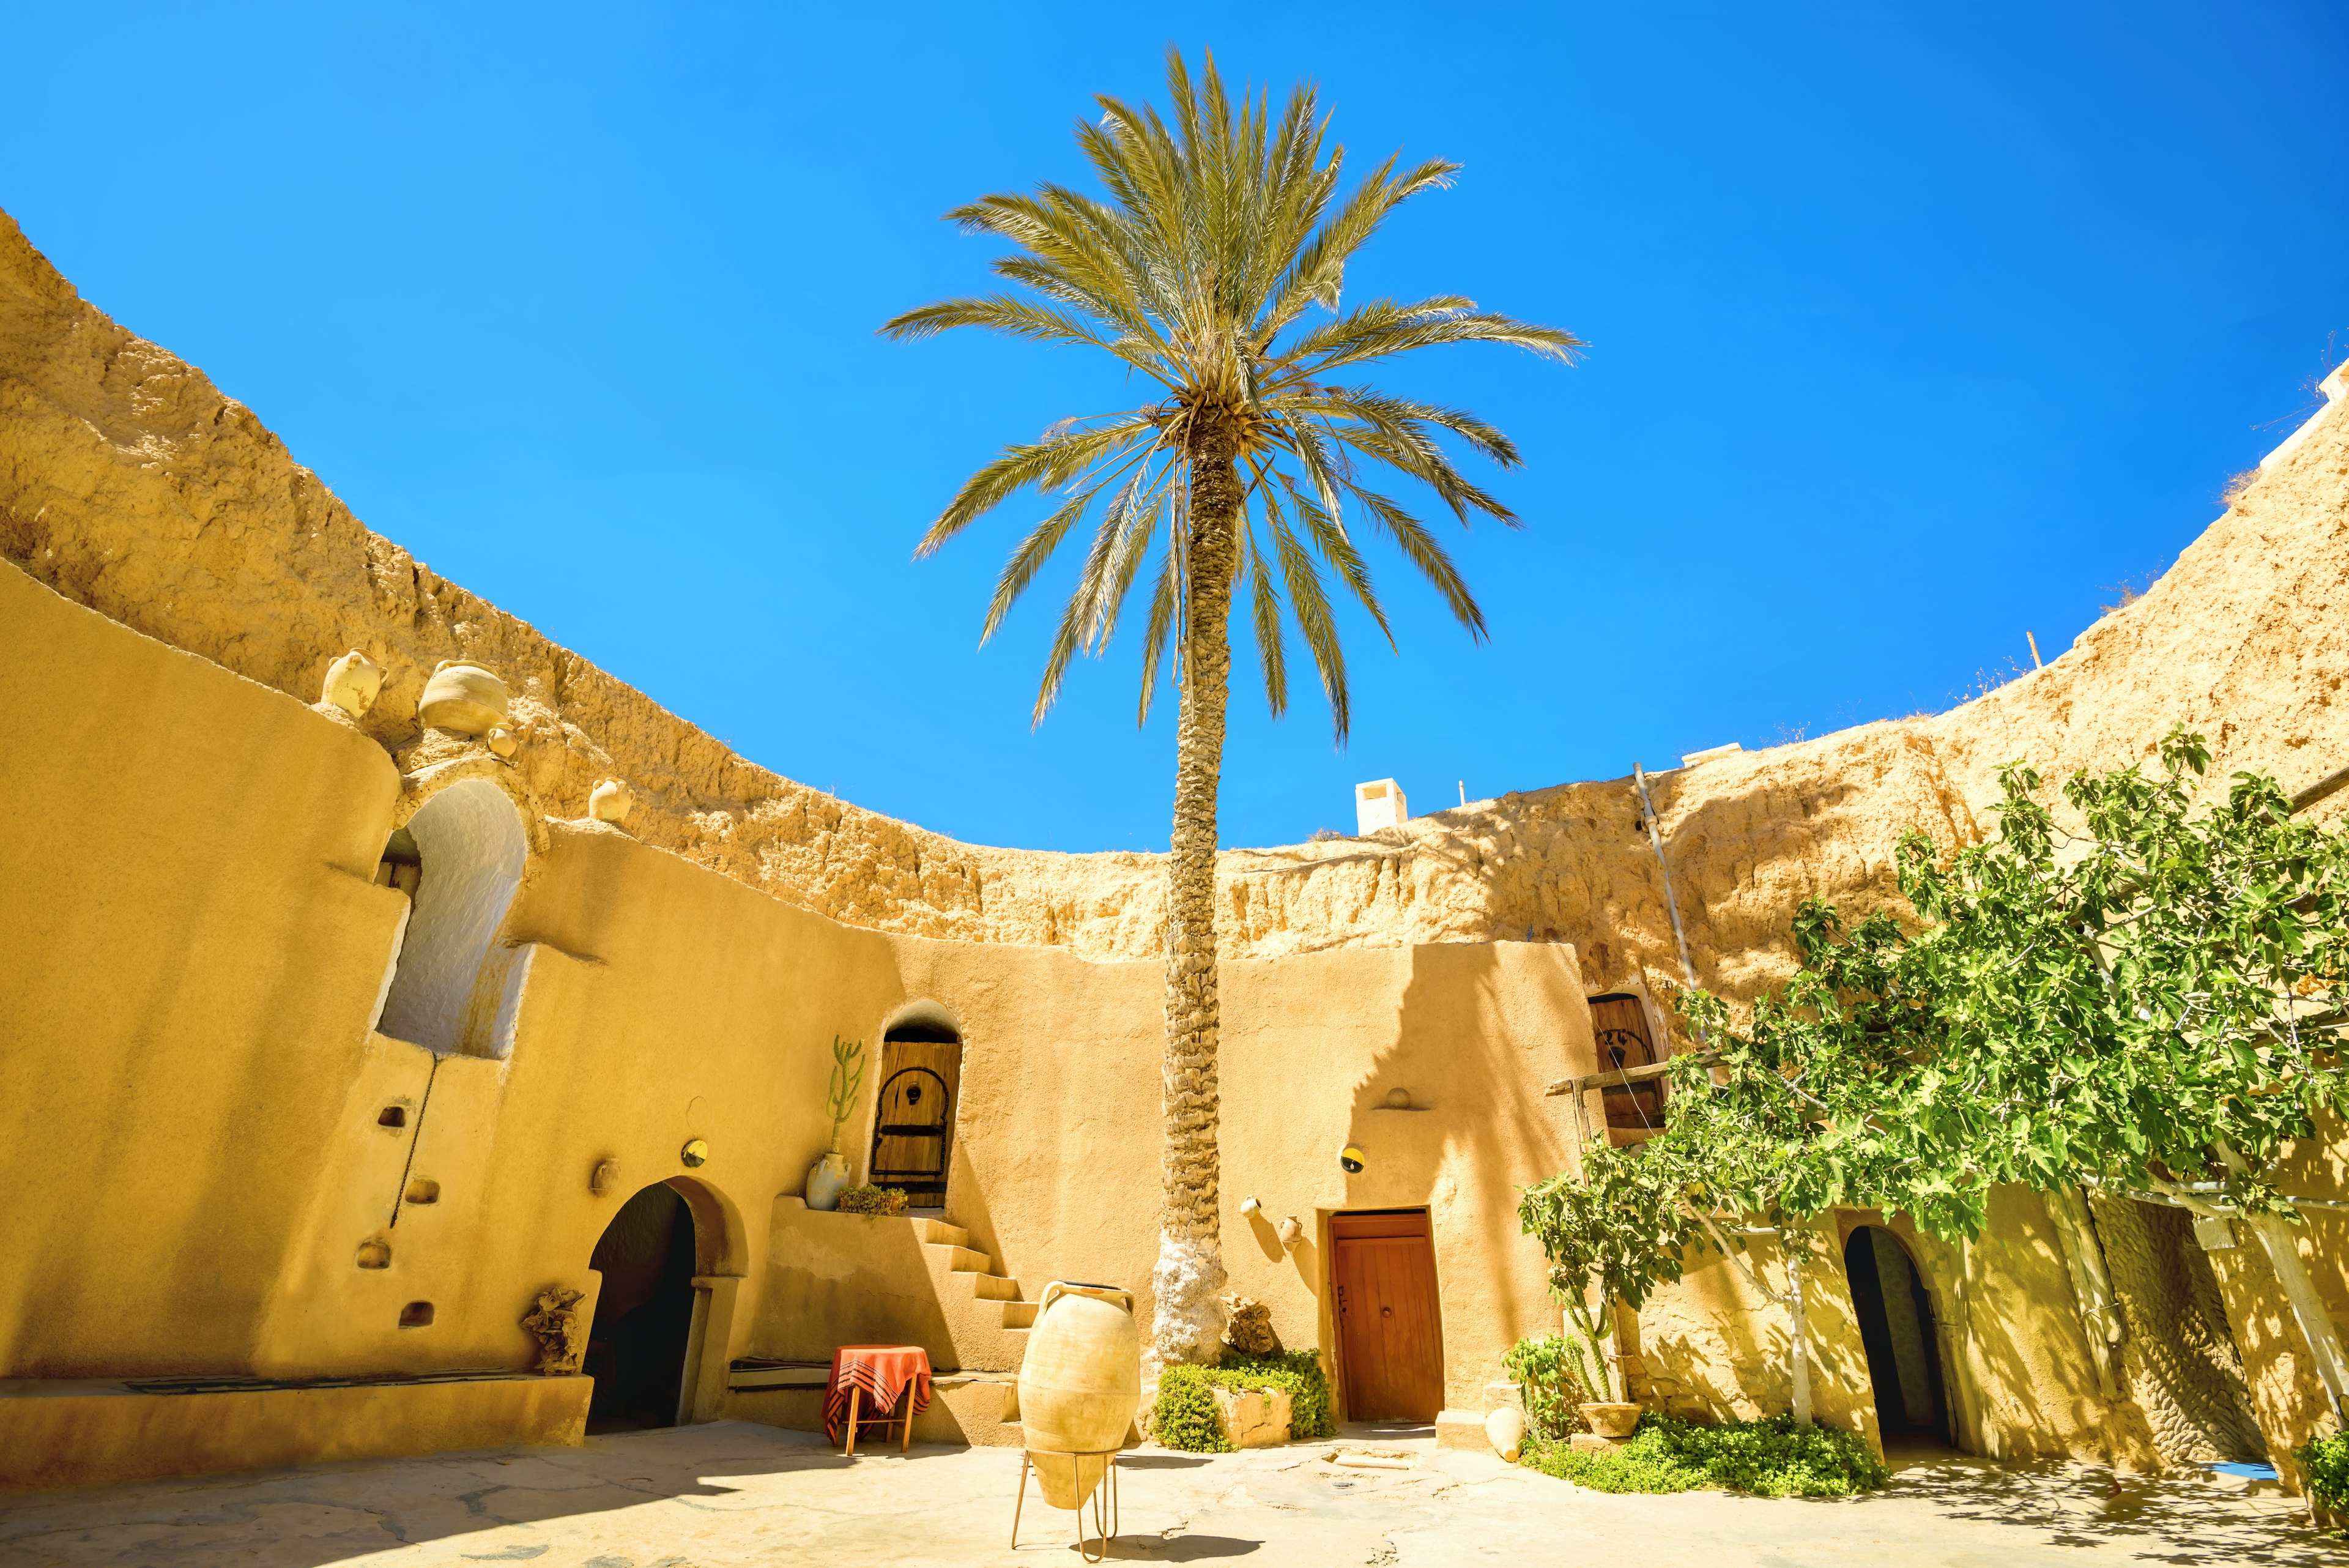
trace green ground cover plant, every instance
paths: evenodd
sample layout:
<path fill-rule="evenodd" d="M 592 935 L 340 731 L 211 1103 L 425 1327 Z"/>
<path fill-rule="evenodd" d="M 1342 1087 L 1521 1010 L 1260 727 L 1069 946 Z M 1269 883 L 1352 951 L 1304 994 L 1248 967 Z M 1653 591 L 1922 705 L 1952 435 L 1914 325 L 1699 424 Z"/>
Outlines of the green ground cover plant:
<path fill-rule="evenodd" d="M 1643 1417 L 1635 1436 L 1621 1448 L 1604 1454 L 1575 1453 L 1567 1440 L 1530 1433 L 1520 1464 L 1592 1490 L 1611 1492 L 1671 1492 L 1711 1487 L 1773 1497 L 1836 1497 L 1880 1489 L 1890 1474 L 1860 1436 L 1831 1427 L 1799 1423 L 1787 1415 L 1706 1426 L 1652 1414 Z"/>
<path fill-rule="evenodd" d="M 867 1184 L 850 1188 L 841 1194 L 836 1208 L 838 1212 L 885 1217 L 902 1215 L 908 1206 L 908 1195 L 901 1189 L 877 1187 Z"/>
<path fill-rule="evenodd" d="M 1218 1387 L 1237 1391 L 1266 1389 L 1286 1390 L 1292 1397 L 1289 1433 L 1292 1440 L 1331 1437 L 1336 1431 L 1327 1376 L 1317 1351 L 1292 1351 L 1263 1355 L 1230 1355 L 1219 1367 L 1172 1365 L 1163 1370 L 1150 1419 L 1151 1436 L 1164 1447 L 1192 1452 L 1230 1452 L 1211 1389 Z"/>

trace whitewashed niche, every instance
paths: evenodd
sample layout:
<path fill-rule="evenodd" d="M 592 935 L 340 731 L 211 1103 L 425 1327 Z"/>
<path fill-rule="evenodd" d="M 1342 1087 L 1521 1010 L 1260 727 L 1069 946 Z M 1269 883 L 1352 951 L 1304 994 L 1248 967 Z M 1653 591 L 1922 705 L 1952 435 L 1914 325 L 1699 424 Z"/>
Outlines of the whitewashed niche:
<path fill-rule="evenodd" d="M 450 784 L 434 795 L 406 825 L 420 862 L 420 876 L 379 1025 L 381 1033 L 445 1055 L 466 1049 L 468 1011 L 481 973 L 524 872 L 528 837 L 515 805 L 503 791 L 487 780 L 469 779 Z M 517 989 L 520 974 L 503 977 Z"/>

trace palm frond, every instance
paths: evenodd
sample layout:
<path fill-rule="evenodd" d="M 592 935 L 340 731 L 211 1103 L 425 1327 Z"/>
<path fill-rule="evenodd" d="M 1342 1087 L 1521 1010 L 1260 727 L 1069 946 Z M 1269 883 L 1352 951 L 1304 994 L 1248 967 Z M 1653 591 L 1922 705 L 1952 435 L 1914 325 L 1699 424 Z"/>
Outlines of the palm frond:
<path fill-rule="evenodd" d="M 1371 618 L 1392 650 L 1400 652 L 1393 632 L 1375 592 L 1366 564 L 1341 524 L 1309 497 L 1299 491 L 1293 477 L 1281 470 L 1276 476 L 1296 511 L 1305 533 L 1318 553 L 1327 560 Z"/>
<path fill-rule="evenodd" d="M 1160 670 L 1164 660 L 1169 638 L 1175 623 L 1178 591 L 1177 548 L 1171 538 L 1151 600 L 1151 607 L 1143 639 L 1137 726 L 1146 724 L 1153 705 Z M 1178 653 L 1177 681 L 1181 680 Z"/>
<path fill-rule="evenodd" d="M 1001 456 L 971 476 L 927 532 L 916 551 L 916 559 L 934 553 L 957 533 L 1025 488 L 1051 489 L 1080 474 L 1102 459 L 1111 457 L 1154 427 L 1150 418 L 1128 415 L 1104 425 L 1066 431 L 1037 442 L 1007 447 Z"/>
<path fill-rule="evenodd" d="M 924 556 L 1014 495 L 1033 488 L 1061 497 L 1008 558 L 988 607 L 981 640 L 990 639 L 1067 537 L 1084 525 L 1092 540 L 1049 645 L 1034 716 L 1048 711 L 1077 655 L 1105 651 L 1148 559 L 1158 556 L 1144 628 L 1138 720 L 1145 722 L 1170 662 L 1177 683 L 1194 678 L 1183 657 L 1195 594 L 1194 532 L 1210 523 L 1241 531 L 1236 559 L 1214 564 L 1247 599 L 1269 706 L 1279 714 L 1290 700 L 1287 625 L 1293 619 L 1314 659 L 1341 744 L 1350 728 L 1347 679 L 1325 566 L 1394 647 L 1395 638 L 1357 537 L 1365 515 L 1480 639 L 1485 620 L 1458 568 L 1424 524 L 1373 479 L 1389 472 L 1418 483 L 1464 524 L 1478 514 L 1516 526 L 1509 507 L 1462 472 L 1454 455 L 1466 451 L 1506 470 L 1523 459 L 1501 429 L 1473 412 L 1362 385 L 1358 369 L 1417 349 L 1455 343 L 1495 343 L 1571 362 L 1584 345 L 1571 334 L 1484 309 L 1460 295 L 1341 305 L 1347 266 L 1403 202 L 1452 182 L 1456 163 L 1389 158 L 1344 190 L 1345 156 L 1309 83 L 1286 94 L 1227 86 L 1212 54 L 1195 70 L 1170 48 L 1163 105 L 1096 98 L 1097 117 L 1074 128 L 1099 192 L 1050 182 L 958 205 L 948 220 L 1006 246 L 990 265 L 1009 292 L 948 300 L 893 317 L 881 331 L 901 341 L 973 326 L 1028 342 L 1081 347 L 1165 389 L 1154 405 L 1061 422 L 1035 443 L 1009 447 L 969 478 L 922 539 Z M 1246 479 L 1237 519 L 1195 519 L 1189 506 L 1209 463 L 1237 464 Z"/>
<path fill-rule="evenodd" d="M 1343 748 L 1350 732 L 1350 703 L 1344 656 L 1331 607 L 1311 559 L 1285 523 L 1275 522 L 1272 529 L 1298 625 L 1314 662 L 1331 711 L 1333 745 Z"/>
<path fill-rule="evenodd" d="M 1479 641 L 1485 639 L 1488 631 L 1480 607 L 1448 555 L 1424 525 L 1387 497 L 1345 481 L 1346 491 L 1359 501 L 1378 524 L 1395 543 L 1416 570 L 1438 589 L 1461 624 Z"/>
<path fill-rule="evenodd" d="M 1250 577 L 1254 631 L 1269 711 L 1276 720 L 1285 713 L 1288 701 L 1286 652 L 1283 639 L 1281 600 L 1264 554 L 1258 549 L 1253 528 L 1242 531 L 1246 571 Z"/>

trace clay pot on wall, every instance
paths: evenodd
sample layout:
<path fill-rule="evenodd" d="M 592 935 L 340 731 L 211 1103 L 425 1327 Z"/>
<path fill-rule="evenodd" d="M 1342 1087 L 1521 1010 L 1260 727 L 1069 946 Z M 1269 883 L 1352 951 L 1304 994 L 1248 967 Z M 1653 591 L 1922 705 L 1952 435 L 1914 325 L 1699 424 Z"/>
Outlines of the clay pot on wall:
<path fill-rule="evenodd" d="M 1079 1508 L 1104 1476 L 1112 1454 L 1123 1444 L 1140 1404 L 1140 1349 L 1131 1293 L 1115 1287 L 1053 1282 L 1042 1294 L 1019 1372 L 1017 1393 L 1026 1446 L 1047 1502 L 1061 1510 Z"/>
<path fill-rule="evenodd" d="M 624 782 L 611 777 L 598 783 L 591 792 L 589 802 L 590 814 L 593 818 L 617 826 L 623 825 L 636 804 L 633 793 Z"/>
<path fill-rule="evenodd" d="M 808 1171 L 803 1189 L 804 1202 L 810 1210 L 831 1211 L 835 1209 L 841 1195 L 850 1184 L 847 1164 L 843 1155 L 833 1152 L 823 1155 Z"/>
<path fill-rule="evenodd" d="M 507 690 L 498 675 L 480 665 L 456 660 L 441 660 L 427 683 L 417 713 L 422 725 L 476 736 L 504 723 L 509 716 Z"/>
<path fill-rule="evenodd" d="M 1590 1403 L 1579 1405 L 1578 1408 L 1593 1432 L 1599 1436 L 1613 1438 L 1625 1438 L 1633 1435 L 1644 1407 L 1637 1404 Z"/>
<path fill-rule="evenodd" d="M 365 716 L 379 695 L 384 670 L 360 649 L 353 649 L 330 664 L 323 685 L 321 701 L 331 704 L 355 720 Z"/>

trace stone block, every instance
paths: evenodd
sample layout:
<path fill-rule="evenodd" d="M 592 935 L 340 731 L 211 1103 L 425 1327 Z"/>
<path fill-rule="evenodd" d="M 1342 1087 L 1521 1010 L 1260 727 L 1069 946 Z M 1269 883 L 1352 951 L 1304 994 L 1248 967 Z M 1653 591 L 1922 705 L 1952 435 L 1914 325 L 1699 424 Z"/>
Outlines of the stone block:
<path fill-rule="evenodd" d="M 1630 1439 L 1610 1438 L 1594 1433 L 1583 1432 L 1571 1435 L 1569 1441 L 1570 1449 L 1577 1453 L 1598 1454 L 1611 1452 L 1625 1446 Z"/>
<path fill-rule="evenodd" d="M 1257 1389 L 1238 1391 L 1217 1387 L 1211 1390 L 1218 1409 L 1226 1437 L 1235 1449 L 1277 1446 L 1288 1442 L 1293 1397 L 1287 1390 Z"/>
<path fill-rule="evenodd" d="M 1436 1446 L 1441 1449 L 1491 1452 L 1491 1444 L 1487 1437 L 1485 1412 L 1463 1410 L 1442 1410 L 1437 1416 L 1435 1423 Z"/>
<path fill-rule="evenodd" d="M 1498 1381 L 1486 1384 L 1482 1390 L 1482 1412 L 1487 1415 L 1499 1408 L 1507 1407 L 1524 1411 L 1521 1385 L 1511 1381 Z"/>

